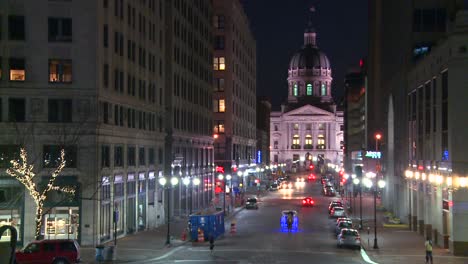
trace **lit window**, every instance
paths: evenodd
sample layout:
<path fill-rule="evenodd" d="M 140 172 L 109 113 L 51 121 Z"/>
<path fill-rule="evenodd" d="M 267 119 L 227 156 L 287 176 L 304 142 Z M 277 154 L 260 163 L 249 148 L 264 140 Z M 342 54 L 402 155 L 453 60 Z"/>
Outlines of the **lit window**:
<path fill-rule="evenodd" d="M 312 93 L 313 89 L 312 84 L 308 83 L 310 84 L 307 84 L 307 94 L 308 96 L 312 95 Z"/>
<path fill-rule="evenodd" d="M 215 15 L 213 18 L 213 26 L 217 29 L 224 29 L 225 25 L 225 16 L 223 15 Z"/>
<path fill-rule="evenodd" d="M 299 124 L 294 124 L 294 130 L 298 130 L 299 128 Z"/>
<path fill-rule="evenodd" d="M 213 58 L 213 69 L 216 70 L 225 70 L 226 68 L 225 61 L 225 57 L 217 57 Z"/>
<path fill-rule="evenodd" d="M 214 131 L 213 132 L 218 134 L 222 134 L 226 132 L 225 131 L 224 121 L 215 121 Z"/>
<path fill-rule="evenodd" d="M 318 144 L 317 147 L 319 149 L 325 149 L 325 136 L 323 134 L 319 134 L 318 136 L 317 143 Z"/>
<path fill-rule="evenodd" d="M 278 149 L 278 141 L 274 141 L 274 149 Z"/>
<path fill-rule="evenodd" d="M 327 95 L 327 92 L 326 85 L 327 84 L 323 83 L 321 85 L 321 95 L 323 96 Z"/>
<path fill-rule="evenodd" d="M 293 93 L 294 96 L 298 96 L 298 88 L 297 84 L 294 84 Z"/>
<path fill-rule="evenodd" d="M 10 68 L 10 81 L 25 81 L 25 61 L 24 59 L 12 58 L 9 60 Z"/>
<path fill-rule="evenodd" d="M 293 145 L 299 145 L 300 143 L 299 135 L 294 135 L 293 138 Z"/>
<path fill-rule="evenodd" d="M 225 101 L 226 100 L 223 99 L 219 100 L 219 112 L 225 112 Z"/>
<path fill-rule="evenodd" d="M 58 83 L 68 83 L 72 82 L 72 65 L 71 60 L 49 60 L 49 82 Z"/>
<path fill-rule="evenodd" d="M 225 100 L 223 99 L 217 99 L 213 100 L 213 111 L 218 113 L 219 112 L 225 112 Z"/>
<path fill-rule="evenodd" d="M 311 135 L 306 135 L 305 140 L 305 144 L 308 145 L 312 145 L 312 139 Z"/>

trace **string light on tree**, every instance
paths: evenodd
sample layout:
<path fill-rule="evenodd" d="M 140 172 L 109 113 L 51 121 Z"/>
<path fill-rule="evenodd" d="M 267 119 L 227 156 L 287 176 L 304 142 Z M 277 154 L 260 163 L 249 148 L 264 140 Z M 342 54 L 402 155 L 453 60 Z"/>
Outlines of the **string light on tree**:
<path fill-rule="evenodd" d="M 20 155 L 21 161 L 11 160 L 10 162 L 12 166 L 6 170 L 7 174 L 17 179 L 20 183 L 24 185 L 33 199 L 36 205 L 36 218 L 35 216 L 36 228 L 35 235 L 36 239 L 40 239 L 40 232 L 42 224 L 43 206 L 48 194 L 51 190 L 64 192 L 71 195 L 75 194 L 75 189 L 68 186 L 54 186 L 55 181 L 66 165 L 65 156 L 65 152 L 62 148 L 59 160 L 59 164 L 52 174 L 45 188 L 41 192 L 33 179 L 36 175 L 33 171 L 34 165 L 28 163 L 27 153 L 24 148 L 21 148 Z"/>

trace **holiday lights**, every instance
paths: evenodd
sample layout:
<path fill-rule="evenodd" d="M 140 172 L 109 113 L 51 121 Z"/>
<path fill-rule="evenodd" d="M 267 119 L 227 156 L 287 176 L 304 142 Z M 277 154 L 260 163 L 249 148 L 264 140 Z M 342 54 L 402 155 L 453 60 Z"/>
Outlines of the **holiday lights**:
<path fill-rule="evenodd" d="M 36 224 L 36 239 L 39 239 L 42 222 L 43 206 L 48 194 L 52 190 L 59 191 L 70 194 L 74 194 L 75 190 L 71 187 L 63 187 L 55 186 L 54 184 L 57 177 L 64 168 L 66 164 L 65 157 L 65 152 L 62 148 L 59 161 L 60 163 L 51 176 L 44 190 L 40 191 L 33 179 L 36 175 L 33 171 L 35 165 L 28 164 L 27 153 L 24 148 L 21 148 L 20 156 L 21 162 L 15 160 L 11 160 L 12 167 L 7 169 L 7 174 L 15 178 L 25 186 L 36 205 L 36 216 L 35 220 Z"/>

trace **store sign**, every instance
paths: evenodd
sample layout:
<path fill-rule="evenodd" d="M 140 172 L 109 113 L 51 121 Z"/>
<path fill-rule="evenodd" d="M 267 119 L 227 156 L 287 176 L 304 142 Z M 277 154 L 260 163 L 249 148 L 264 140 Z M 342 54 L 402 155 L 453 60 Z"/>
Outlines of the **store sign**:
<path fill-rule="evenodd" d="M 379 151 L 366 151 L 365 157 L 373 159 L 381 159 L 381 152 Z"/>
<path fill-rule="evenodd" d="M 258 164 L 262 163 L 262 154 L 260 150 L 258 150 L 257 153 L 257 158 L 256 163 Z"/>

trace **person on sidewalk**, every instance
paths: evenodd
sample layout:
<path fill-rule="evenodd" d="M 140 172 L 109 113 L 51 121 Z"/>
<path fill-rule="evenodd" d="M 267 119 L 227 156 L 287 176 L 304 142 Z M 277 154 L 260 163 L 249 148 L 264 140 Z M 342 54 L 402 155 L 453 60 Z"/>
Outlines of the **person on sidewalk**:
<path fill-rule="evenodd" d="M 214 244 L 214 237 L 211 233 L 209 239 L 210 246 L 210 250 L 211 254 L 213 254 Z"/>
<path fill-rule="evenodd" d="M 432 253 L 433 249 L 432 242 L 428 236 L 425 242 L 426 258 L 426 262 L 424 263 L 428 263 L 430 259 L 430 263 L 433 264 L 433 258 Z"/>

